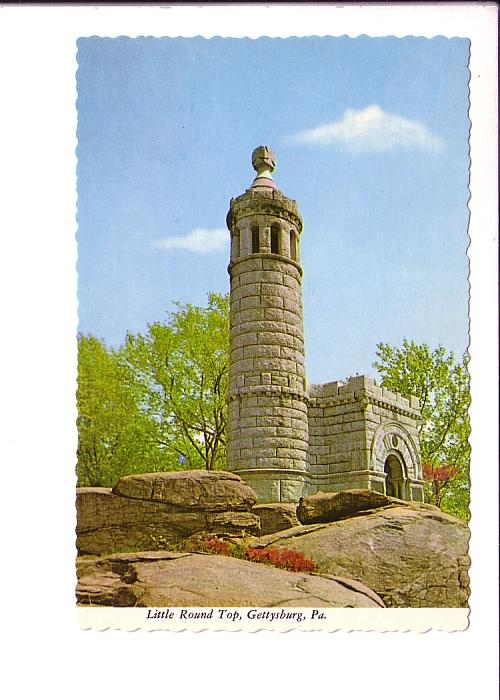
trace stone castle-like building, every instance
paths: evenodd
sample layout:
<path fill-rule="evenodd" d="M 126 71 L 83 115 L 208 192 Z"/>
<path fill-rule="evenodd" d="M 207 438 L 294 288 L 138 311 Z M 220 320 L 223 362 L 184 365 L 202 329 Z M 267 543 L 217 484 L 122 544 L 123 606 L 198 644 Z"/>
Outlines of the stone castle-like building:
<path fill-rule="evenodd" d="M 373 380 L 364 376 L 351 377 L 347 382 L 337 381 L 321 385 L 308 385 L 306 381 L 301 282 L 300 243 L 302 220 L 297 203 L 283 195 L 272 178 L 276 158 L 270 148 L 262 146 L 254 150 L 251 161 L 257 174 L 250 188 L 241 196 L 231 199 L 227 223 L 231 235 L 230 284 L 230 322 L 229 439 L 228 469 L 236 473 L 254 489 L 262 502 L 297 502 L 300 497 L 320 491 L 333 492 L 355 488 L 366 488 L 408 500 L 423 501 L 423 480 L 419 449 L 418 429 L 421 418 L 418 398 L 407 398 L 376 386 Z"/>

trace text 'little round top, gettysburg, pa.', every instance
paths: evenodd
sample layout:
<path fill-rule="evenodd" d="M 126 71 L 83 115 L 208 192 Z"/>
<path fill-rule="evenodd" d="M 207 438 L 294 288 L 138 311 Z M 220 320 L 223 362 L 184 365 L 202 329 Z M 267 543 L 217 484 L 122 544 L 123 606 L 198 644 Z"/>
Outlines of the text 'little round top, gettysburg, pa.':
<path fill-rule="evenodd" d="M 231 233 L 230 292 L 229 450 L 228 469 L 236 473 L 253 488 L 262 502 L 297 502 L 300 497 L 321 491 L 334 492 L 356 488 L 364 488 L 409 500 L 423 501 L 423 481 L 418 432 L 421 417 L 418 399 L 400 395 L 379 387 L 367 376 L 352 376 L 347 382 L 307 385 L 305 366 L 300 251 L 302 220 L 297 202 L 286 197 L 278 188 L 272 177 L 276 156 L 270 147 L 260 146 L 252 153 L 252 163 L 257 175 L 246 193 L 231 200 L 226 222 Z"/>

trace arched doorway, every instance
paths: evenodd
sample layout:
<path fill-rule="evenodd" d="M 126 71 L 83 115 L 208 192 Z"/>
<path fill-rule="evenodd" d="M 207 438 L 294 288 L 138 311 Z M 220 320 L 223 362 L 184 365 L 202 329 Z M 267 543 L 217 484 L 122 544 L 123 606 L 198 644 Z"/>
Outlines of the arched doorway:
<path fill-rule="evenodd" d="M 384 465 L 384 471 L 386 475 L 386 495 L 402 499 L 405 499 L 405 482 L 402 464 L 396 455 L 390 454 L 387 458 Z"/>

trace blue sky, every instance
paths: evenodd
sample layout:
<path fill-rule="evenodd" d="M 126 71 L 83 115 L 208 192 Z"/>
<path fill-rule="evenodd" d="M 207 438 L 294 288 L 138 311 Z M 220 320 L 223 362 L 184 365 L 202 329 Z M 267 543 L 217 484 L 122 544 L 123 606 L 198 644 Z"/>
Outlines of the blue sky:
<path fill-rule="evenodd" d="M 175 301 L 204 305 L 208 291 L 228 291 L 229 239 L 224 223 L 231 196 L 242 194 L 252 181 L 251 154 L 255 145 L 272 145 L 278 157 L 275 178 L 282 192 L 298 201 L 304 220 L 301 248 L 308 378 L 312 382 L 328 381 L 359 373 L 375 375 L 372 365 L 378 341 L 400 345 L 404 337 L 436 347 L 440 343 L 460 355 L 468 344 L 467 226 L 468 222 L 468 41 L 464 39 L 387 38 L 191 39 L 109 39 L 93 37 L 78 40 L 78 217 L 79 331 L 101 337 L 110 345 L 120 345 L 127 331 L 144 331 L 149 322 L 164 319 Z"/>

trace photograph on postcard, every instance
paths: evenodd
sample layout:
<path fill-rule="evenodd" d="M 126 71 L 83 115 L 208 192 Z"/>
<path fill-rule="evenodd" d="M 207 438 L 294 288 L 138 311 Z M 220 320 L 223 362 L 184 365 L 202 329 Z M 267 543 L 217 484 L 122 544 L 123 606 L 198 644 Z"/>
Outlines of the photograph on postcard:
<path fill-rule="evenodd" d="M 78 310 L 77 605 L 81 608 L 139 608 L 144 620 L 168 628 L 194 619 L 216 627 L 222 623 L 320 628 L 330 608 L 377 610 L 383 616 L 395 609 L 413 609 L 413 620 L 428 609 L 467 609 L 469 596 L 469 267 L 469 39 L 441 37 L 164 38 L 90 37 L 77 39 Z"/>

